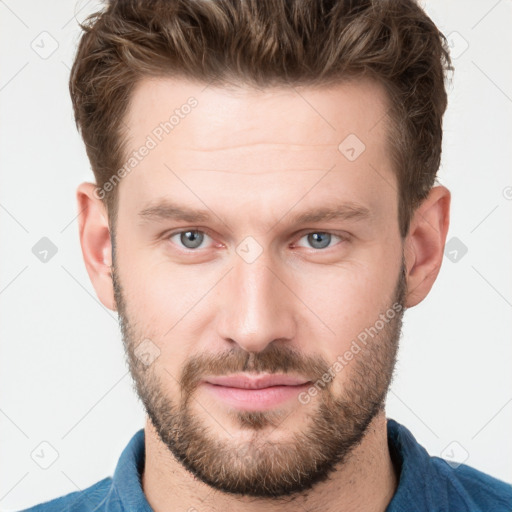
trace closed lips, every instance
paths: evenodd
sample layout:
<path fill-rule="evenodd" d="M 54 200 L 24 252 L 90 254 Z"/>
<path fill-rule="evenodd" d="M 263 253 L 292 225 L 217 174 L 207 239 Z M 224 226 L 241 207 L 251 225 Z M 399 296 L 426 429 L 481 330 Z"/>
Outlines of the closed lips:
<path fill-rule="evenodd" d="M 209 377 L 204 381 L 210 384 L 220 386 L 244 389 L 262 389 L 277 386 L 300 386 L 306 384 L 311 381 L 303 378 L 282 374 L 271 374 L 269 375 L 249 377 L 246 375 L 234 375 L 214 377 Z"/>

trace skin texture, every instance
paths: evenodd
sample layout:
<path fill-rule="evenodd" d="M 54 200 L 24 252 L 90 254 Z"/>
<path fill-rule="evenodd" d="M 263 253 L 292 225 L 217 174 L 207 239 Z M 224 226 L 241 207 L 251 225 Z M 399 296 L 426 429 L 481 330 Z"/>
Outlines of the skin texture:
<path fill-rule="evenodd" d="M 398 221 L 398 188 L 385 141 L 387 98 L 379 84 L 365 81 L 346 83 L 327 88 L 282 88 L 259 90 L 245 88 L 216 88 L 178 79 L 143 80 L 135 89 L 125 122 L 129 129 L 127 154 L 141 147 L 156 127 L 192 96 L 198 103 L 119 183 L 119 208 L 113 253 L 107 213 L 92 183 L 82 183 L 77 190 L 80 237 L 86 267 L 99 298 L 105 306 L 118 311 L 130 370 L 148 414 L 146 425 L 146 459 L 142 485 L 153 510 L 301 510 L 353 510 L 384 511 L 397 487 L 397 477 L 389 455 L 383 404 L 392 376 L 403 311 L 421 302 L 431 289 L 440 269 L 449 220 L 450 192 L 443 186 L 434 187 L 414 214 L 408 236 L 401 240 Z M 373 325 L 377 332 L 335 372 L 335 377 L 306 404 L 294 399 L 266 412 L 241 411 L 213 398 L 201 382 L 207 375 L 223 375 L 233 372 L 290 373 L 314 381 L 349 351 L 355 352 L 353 341 Z M 208 212 L 212 218 L 198 222 L 144 217 L 139 213 L 163 199 Z M 347 203 L 367 208 L 367 217 L 296 222 L 293 217 L 303 212 Z M 365 150 L 352 162 L 337 147 L 351 133 L 365 144 Z M 148 364 L 137 357 L 139 344 L 149 342 L 154 359 Z M 176 232 L 204 232 L 204 238 L 185 237 Z M 392 319 L 384 323 L 381 315 L 396 311 Z M 315 233 L 328 245 L 320 249 Z"/>

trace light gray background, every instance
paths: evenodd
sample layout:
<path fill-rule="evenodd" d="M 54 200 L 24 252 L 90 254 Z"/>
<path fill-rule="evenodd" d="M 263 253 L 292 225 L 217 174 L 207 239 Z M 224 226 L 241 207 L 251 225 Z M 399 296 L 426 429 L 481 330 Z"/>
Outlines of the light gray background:
<path fill-rule="evenodd" d="M 120 454 L 134 432 L 143 426 L 144 414 L 135 396 L 125 364 L 116 315 L 99 304 L 83 263 L 77 230 L 75 192 L 78 183 L 93 180 L 82 142 L 75 129 L 67 85 L 68 75 L 79 33 L 77 22 L 96 9 L 98 2 L 56 0 L 51 2 L 0 0 L 0 158 L 1 172 L 0 195 L 1 250 L 0 287 L 1 336 L 0 355 L 0 509 L 15 510 L 89 486 L 112 473 Z M 512 483 L 512 377 L 511 366 L 512 256 L 511 245 L 512 175 L 512 80 L 510 52 L 512 45 L 512 1 L 429 0 L 422 5 L 452 43 L 455 73 L 444 123 L 445 132 L 440 182 L 452 190 L 452 212 L 448 241 L 455 237 L 468 253 L 447 256 L 430 295 L 420 305 L 406 312 L 398 367 L 388 402 L 388 415 L 405 424 L 431 454 L 466 463 Z M 44 236 L 55 244 L 59 252 L 44 264 L 36 258 L 31 249 Z M 49 442 L 59 456 L 47 470 L 34 461 L 51 463 L 52 450 L 41 442 Z"/>

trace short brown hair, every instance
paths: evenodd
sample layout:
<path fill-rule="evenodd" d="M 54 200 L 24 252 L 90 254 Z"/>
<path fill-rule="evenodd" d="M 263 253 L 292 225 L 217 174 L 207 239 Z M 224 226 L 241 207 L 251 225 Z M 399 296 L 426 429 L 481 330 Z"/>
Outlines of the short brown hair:
<path fill-rule="evenodd" d="M 442 120 L 447 104 L 444 72 L 453 70 L 445 37 L 414 0 L 111 0 L 103 10 L 92 15 L 80 25 L 83 29 L 69 83 L 76 123 L 82 135 L 98 187 L 102 188 L 125 160 L 123 121 L 135 84 L 143 78 L 163 76 L 181 77 L 218 85 L 233 83 L 261 88 L 283 85 L 329 85 L 360 77 L 375 79 L 385 87 L 390 101 L 387 136 L 399 187 L 399 223 L 401 235 L 406 237 L 412 214 L 434 184 L 441 158 Z M 117 216 L 117 191 L 115 186 L 104 198 L 112 230 Z"/>

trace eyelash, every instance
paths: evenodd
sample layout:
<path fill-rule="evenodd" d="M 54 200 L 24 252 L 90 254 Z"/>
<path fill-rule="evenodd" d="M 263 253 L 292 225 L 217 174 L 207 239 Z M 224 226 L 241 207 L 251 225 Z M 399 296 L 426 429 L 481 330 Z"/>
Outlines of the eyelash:
<path fill-rule="evenodd" d="M 330 231 L 312 230 L 308 231 L 299 233 L 300 237 L 299 240 L 311 234 L 318 234 L 316 233 L 327 234 L 339 238 L 340 242 L 331 246 L 321 249 L 310 248 L 311 250 L 319 252 L 325 252 L 342 243 L 349 241 L 349 237 L 345 235 L 338 234 Z M 180 235 L 187 232 L 193 231 L 204 234 L 209 237 L 213 239 L 206 231 L 196 228 L 188 228 L 169 233 L 164 236 L 164 239 L 170 241 L 173 236 Z M 198 252 L 202 249 L 189 249 L 185 247 L 181 248 L 180 249 L 186 252 Z"/>

